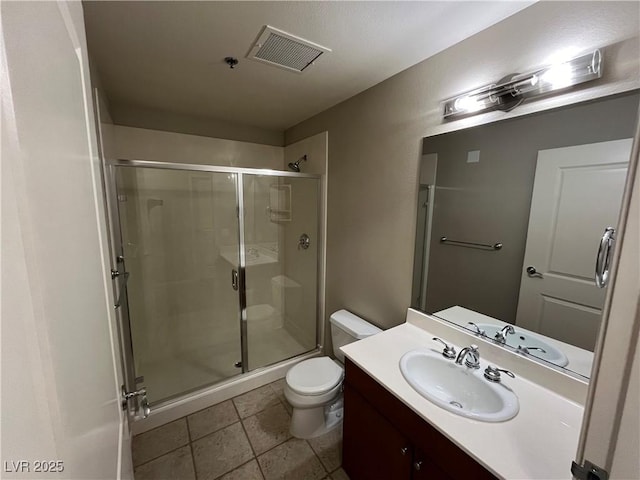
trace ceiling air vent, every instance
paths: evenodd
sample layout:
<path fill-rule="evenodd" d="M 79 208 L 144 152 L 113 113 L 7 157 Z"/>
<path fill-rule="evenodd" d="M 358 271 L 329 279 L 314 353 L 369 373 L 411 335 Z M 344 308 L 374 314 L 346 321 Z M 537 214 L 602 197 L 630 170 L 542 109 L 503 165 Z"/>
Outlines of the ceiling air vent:
<path fill-rule="evenodd" d="M 288 70 L 300 73 L 315 62 L 320 56 L 331 51 L 330 49 L 266 25 L 255 43 L 246 57 Z"/>

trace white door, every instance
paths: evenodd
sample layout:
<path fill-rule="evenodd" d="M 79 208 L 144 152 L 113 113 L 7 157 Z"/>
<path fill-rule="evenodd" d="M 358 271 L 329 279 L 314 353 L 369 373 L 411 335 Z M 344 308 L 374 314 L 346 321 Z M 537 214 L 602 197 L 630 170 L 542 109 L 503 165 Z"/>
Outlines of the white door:
<path fill-rule="evenodd" d="M 82 8 L 81 2 L 1 2 L 0 7 L 1 37 L 0 47 L 2 107 L 2 478 L 110 479 L 132 477 L 126 419 L 121 409 L 118 388 L 120 381 L 105 226 Z"/>
<path fill-rule="evenodd" d="M 596 287 L 594 281 L 595 258 L 601 237 L 606 227 L 615 227 L 618 219 L 631 148 L 632 139 L 613 141 L 539 151 L 538 155 L 516 321 L 517 325 L 589 350 L 593 351 L 600 323 L 605 291 Z M 527 271 L 531 266 L 536 270 L 533 274 Z"/>

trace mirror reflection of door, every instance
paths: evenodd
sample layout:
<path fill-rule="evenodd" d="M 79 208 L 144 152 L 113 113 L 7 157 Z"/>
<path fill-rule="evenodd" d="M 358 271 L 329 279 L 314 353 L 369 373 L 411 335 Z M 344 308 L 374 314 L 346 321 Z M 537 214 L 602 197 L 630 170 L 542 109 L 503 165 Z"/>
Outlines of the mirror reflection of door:
<path fill-rule="evenodd" d="M 516 325 L 589 350 L 594 350 L 606 290 L 596 288 L 594 281 L 594 268 L 597 249 L 604 228 L 617 225 L 630 154 L 632 139 L 620 140 L 539 151 L 538 154 L 516 320 Z M 538 274 L 527 272 L 528 267 L 534 267 Z"/>
<path fill-rule="evenodd" d="M 600 325 L 604 292 L 594 286 L 596 253 L 605 227 L 616 227 L 624 184 L 625 166 L 607 166 L 601 158 L 627 164 L 629 145 L 618 161 L 611 157 L 615 143 L 631 136 L 637 120 L 639 91 L 431 136 L 424 138 L 418 185 L 433 184 L 435 191 L 432 222 L 427 222 L 427 241 L 417 219 L 412 307 L 474 331 L 467 322 L 494 324 L 502 328 L 506 322 L 536 335 L 572 356 L 565 368 L 583 376 L 589 376 L 594 340 Z M 544 190 L 536 176 L 539 152 L 566 151 L 603 142 L 608 145 L 596 164 L 565 166 L 557 187 L 534 196 L 534 188 Z M 532 201 L 538 203 L 537 197 L 550 203 L 546 213 L 556 219 L 538 220 L 530 225 L 548 225 L 542 236 L 547 241 L 548 256 L 524 259 L 536 234 L 529 230 Z M 519 309 L 521 285 L 524 293 L 531 287 L 545 287 Z M 525 269 L 531 265 L 544 279 L 526 276 Z M 554 290 L 557 283 L 570 292 L 579 290 L 576 297 Z M 429 180 L 434 166 L 423 161 L 429 157 L 437 158 L 437 170 Z M 475 244 L 492 245 L 499 242 L 504 246 L 499 250 L 481 248 Z M 511 339 L 515 349 L 523 339 L 519 336 Z M 549 173 L 549 182 L 555 182 L 556 168 Z M 439 241 L 443 236 L 466 244 Z M 529 320 L 522 318 L 523 312 L 530 316 Z M 580 162 L 587 158 L 580 153 Z M 430 249 L 426 255 L 425 242 Z M 538 165 L 538 174 L 544 170 Z"/>

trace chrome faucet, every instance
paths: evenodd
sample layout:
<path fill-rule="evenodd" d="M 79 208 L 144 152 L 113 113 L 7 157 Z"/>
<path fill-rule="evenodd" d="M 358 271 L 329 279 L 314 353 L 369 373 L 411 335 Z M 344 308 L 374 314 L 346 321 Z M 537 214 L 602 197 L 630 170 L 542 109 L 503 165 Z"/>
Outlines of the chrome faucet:
<path fill-rule="evenodd" d="M 470 368 L 479 368 L 480 366 L 479 360 L 480 356 L 477 345 L 471 345 L 462 349 L 459 353 L 455 361 L 456 364 L 462 365 L 463 361 L 466 366 Z"/>
<path fill-rule="evenodd" d="M 516 351 L 519 353 L 526 354 L 530 354 L 532 350 L 533 351 L 539 351 L 542 353 L 547 353 L 545 352 L 547 351 L 542 348 L 538 347 L 528 347 L 520 345 L 519 344 Z"/>
<path fill-rule="evenodd" d="M 471 326 L 474 330 L 476 334 L 482 337 L 486 337 L 486 333 L 484 329 L 482 329 L 477 325 L 473 322 L 467 322 L 467 324 Z"/>
<path fill-rule="evenodd" d="M 515 334 L 515 331 L 512 325 L 505 325 L 500 331 L 495 334 L 494 338 L 498 343 L 505 344 L 506 342 L 506 338 L 508 334 Z"/>

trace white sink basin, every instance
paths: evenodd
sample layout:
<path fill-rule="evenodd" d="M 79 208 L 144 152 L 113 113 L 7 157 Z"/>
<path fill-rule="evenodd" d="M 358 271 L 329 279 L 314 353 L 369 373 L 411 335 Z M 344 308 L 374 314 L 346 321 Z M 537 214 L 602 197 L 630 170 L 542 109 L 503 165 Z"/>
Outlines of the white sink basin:
<path fill-rule="evenodd" d="M 517 326 L 514 326 L 515 334 L 508 334 L 506 337 L 506 344 L 514 348 L 521 346 L 530 348 L 532 347 L 541 348 L 545 351 L 536 350 L 532 350 L 528 353 L 533 356 L 547 361 L 561 367 L 565 366 L 569 363 L 566 355 L 560 350 L 547 342 L 541 337 L 529 332 L 520 331 Z M 485 331 L 487 337 L 493 339 L 495 335 L 502 327 L 492 324 L 478 324 L 479 328 Z"/>
<path fill-rule="evenodd" d="M 400 360 L 400 369 L 404 377 L 413 388 L 424 397 L 433 403 L 453 413 L 480 421 L 491 422 L 499 422 L 508 420 L 514 417 L 519 411 L 519 403 L 516 395 L 507 387 L 501 383 L 490 382 L 483 377 L 484 367 L 479 369 L 470 369 L 463 365 L 458 365 L 452 360 L 447 360 L 438 352 L 428 349 L 419 349 L 407 352 Z"/>

